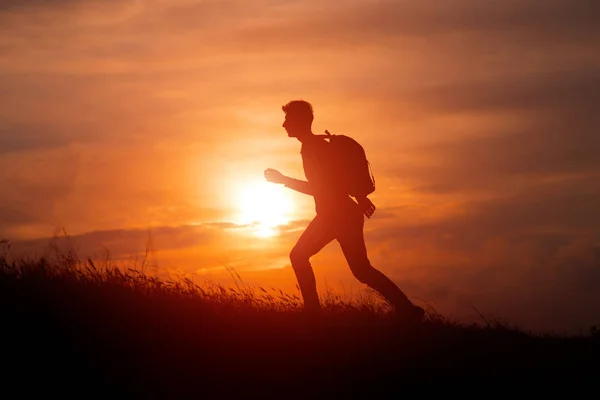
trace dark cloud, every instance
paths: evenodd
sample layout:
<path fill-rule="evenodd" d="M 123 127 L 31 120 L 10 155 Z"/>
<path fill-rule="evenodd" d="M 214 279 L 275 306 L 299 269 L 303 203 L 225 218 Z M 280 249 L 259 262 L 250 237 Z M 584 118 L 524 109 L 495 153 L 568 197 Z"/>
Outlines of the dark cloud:
<path fill-rule="evenodd" d="M 403 100 L 407 103 L 416 101 L 417 107 L 423 107 L 430 111 L 453 112 L 475 112 L 512 111 L 516 112 L 543 111 L 547 116 L 557 112 L 571 116 L 585 116 L 599 123 L 595 107 L 600 101 L 600 67 L 580 68 L 569 70 L 555 70 L 549 65 L 547 71 L 532 73 L 524 72 L 516 76 L 489 77 L 484 80 L 464 77 L 458 82 L 421 89 L 412 93 L 407 93 Z"/>
<path fill-rule="evenodd" d="M 23 138 L 9 136 L 0 139 L 0 182 L 3 188 L 0 192 L 0 236 L 13 227 L 23 225 L 43 223 L 50 224 L 54 217 L 54 211 L 56 204 L 67 197 L 72 191 L 78 175 L 78 168 L 80 164 L 80 155 L 68 149 L 55 150 L 66 143 L 59 137 L 54 140 L 50 138 L 27 137 Z M 35 154 L 34 149 L 45 149 L 44 155 Z"/>
<path fill-rule="evenodd" d="M 434 160 L 434 166 L 405 165 L 403 176 L 422 184 L 414 185 L 416 202 L 433 198 L 434 205 L 424 208 L 435 209 L 435 205 L 456 202 L 455 207 L 430 220 L 421 218 L 418 211 L 405 206 L 385 209 L 386 219 L 366 234 L 373 248 L 372 259 L 386 267 L 408 292 L 428 301 L 436 302 L 441 310 L 465 318 L 473 306 L 485 314 L 532 329 L 569 331 L 573 333 L 597 323 L 597 311 L 600 301 L 596 288 L 600 286 L 600 198 L 600 165 L 598 161 L 598 138 L 593 128 L 586 131 L 570 130 L 567 118 L 549 131 L 540 130 L 440 143 L 418 151 L 426 159 Z"/>
<path fill-rule="evenodd" d="M 61 7 L 72 4 L 77 3 L 81 3 L 85 0 L 3 0 L 0 4 L 0 11 L 8 11 L 16 9 L 22 8 L 55 7 Z"/>
<path fill-rule="evenodd" d="M 111 2 L 116 4 L 130 1 L 128 0 L 3 0 L 0 4 L 0 12 L 5 11 L 11 11 L 23 9 L 26 10 L 47 9 L 56 10 L 64 10 L 72 8 L 73 6 L 90 5 L 101 3 L 109 3 Z"/>
<path fill-rule="evenodd" d="M 235 24 L 245 20 L 252 20 L 259 19 L 258 15 L 268 15 L 269 11 L 281 6 L 281 2 L 277 0 L 259 0 L 251 2 L 236 0 L 216 1 L 212 0 L 199 2 L 191 1 L 173 2 L 167 9 L 160 13 L 158 19 L 169 24 L 176 21 L 179 28 L 185 31 L 197 31 L 211 27 L 216 27 L 220 26 L 235 30 Z"/>
<path fill-rule="evenodd" d="M 529 41 L 548 42 L 576 40 L 591 40 L 590 36 L 597 37 L 600 33 L 597 22 L 600 15 L 600 7 L 593 2 L 583 1 L 554 0 L 543 2 L 534 0 L 505 2 L 497 1 L 482 2 L 473 0 L 405 2 L 389 1 L 350 3 L 346 7 L 315 5 L 313 12 L 301 14 L 292 22 L 284 20 L 261 26 L 248 28 L 240 39 L 248 43 L 273 45 L 278 44 L 293 47 L 311 45 L 337 45 L 342 47 L 350 42 L 363 43 L 384 38 L 416 37 L 442 39 L 451 35 L 469 35 L 459 38 L 465 41 L 492 44 L 500 37 L 525 39 Z"/>
<path fill-rule="evenodd" d="M 395 217 L 386 218 L 391 224 L 369 233 L 374 240 L 383 242 L 387 238 L 398 237 L 398 242 L 416 244 L 422 241 L 435 242 L 435 248 L 453 248 L 467 252 L 474 250 L 491 238 L 500 237 L 517 242 L 521 240 L 526 241 L 533 237 L 549 241 L 557 245 L 581 235 L 600 235 L 600 228 L 595 221 L 600 221 L 600 185 L 596 177 L 571 181 L 547 183 L 533 182 L 530 186 L 515 192 L 498 193 L 486 199 L 473 198 L 460 203 L 459 210 L 453 214 L 445 215 L 431 221 L 415 219 L 414 212 L 401 207 L 384 210 Z"/>
<path fill-rule="evenodd" d="M 567 331 L 575 333 L 597 323 L 597 311 L 600 301 L 597 289 L 600 285 L 600 230 L 594 222 L 600 220 L 599 197 L 596 190 L 595 195 L 583 199 L 580 192 L 574 192 L 569 196 L 544 197 L 544 193 L 530 194 L 530 200 L 523 196 L 514 199 L 473 202 L 465 206 L 465 212 L 442 220 L 414 223 L 406 222 L 405 210 L 397 210 L 398 218 L 367 232 L 371 260 L 392 276 L 408 294 L 435 305 L 438 311 L 463 319 L 476 318 L 475 307 L 488 317 L 492 317 L 530 329 Z"/>
<path fill-rule="evenodd" d="M 413 146 L 409 151 L 420 156 L 418 160 L 407 157 L 399 157 L 394 164 L 394 174 L 412 182 L 416 190 L 426 193 L 446 194 L 461 191 L 488 191 L 501 188 L 512 182 L 515 189 L 544 178 L 563 178 L 567 175 L 576 178 L 594 177 L 600 174 L 600 118 L 595 109 L 600 102 L 600 70 L 553 72 L 483 81 L 472 80 L 447 86 L 416 91 L 411 95 L 402 95 L 402 102 L 397 105 L 398 109 L 415 108 L 425 110 L 427 115 L 436 116 L 447 114 L 461 115 L 465 125 L 453 127 L 446 132 L 444 127 L 424 133 L 437 139 L 425 145 Z M 490 118 L 484 126 L 471 118 L 484 114 Z M 515 121 L 510 127 L 503 123 L 506 118 Z"/>
<path fill-rule="evenodd" d="M 72 143 L 72 139 L 55 128 L 46 125 L 36 124 L 31 125 L 11 125 L 0 127 L 0 156 L 3 154 L 30 150 L 62 147 Z"/>
<path fill-rule="evenodd" d="M 221 222 L 198 225 L 174 226 L 175 227 L 163 226 L 141 229 L 121 229 L 87 232 L 87 233 L 71 235 L 67 228 L 57 230 L 55 236 L 30 240 L 15 241 L 13 245 L 16 256 L 23 254 L 48 254 L 52 249 L 48 246 L 53 243 L 63 250 L 74 249 L 82 259 L 106 250 L 116 259 L 146 251 L 148 245 L 150 250 L 157 251 L 179 250 L 199 246 L 213 246 L 219 243 L 220 238 L 227 229 L 233 229 L 237 225 Z"/>
<path fill-rule="evenodd" d="M 0 233 L 3 228 L 15 225 L 25 224 L 35 222 L 38 220 L 39 216 L 29 207 L 20 208 L 12 201 L 6 201 L 6 199 L 0 199 L 0 220 Z"/>
<path fill-rule="evenodd" d="M 591 178 L 592 184 L 600 173 L 600 160 L 597 155 L 600 148 L 600 138 L 594 129 L 571 131 L 565 123 L 564 131 L 548 131 L 541 129 L 516 134 L 510 133 L 484 138 L 463 139 L 459 141 L 432 145 L 420 149 L 421 154 L 432 161 L 426 165 L 412 165 L 408 162 L 398 168 L 397 175 L 413 182 L 415 189 L 425 193 L 440 193 L 483 191 L 487 192 L 505 188 L 512 183 L 514 191 L 519 191 L 524 186 L 536 185 L 539 180 L 548 179 L 580 179 Z M 552 129 L 561 129 L 559 124 Z M 557 186 L 556 190 L 563 190 Z"/>

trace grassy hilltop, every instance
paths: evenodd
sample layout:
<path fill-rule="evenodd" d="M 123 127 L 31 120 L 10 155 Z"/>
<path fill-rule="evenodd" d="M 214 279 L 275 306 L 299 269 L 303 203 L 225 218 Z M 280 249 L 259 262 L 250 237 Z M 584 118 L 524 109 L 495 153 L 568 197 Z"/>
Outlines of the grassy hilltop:
<path fill-rule="evenodd" d="M 242 283 L 237 289 L 227 289 L 218 285 L 198 285 L 187 279 L 162 281 L 148 275 L 141 269 L 120 270 L 107 264 L 99 268 L 92 260 L 83 261 L 67 256 L 56 260 L 36 259 L 9 262 L 0 256 L 0 305 L 2 312 L 1 336 L 4 389 L 9 392 L 16 390 L 20 397 L 29 393 L 68 395 L 86 398 L 102 395 L 148 398 L 178 398 L 188 396 L 215 398 L 327 398 L 403 394 L 407 383 L 432 384 L 420 388 L 434 388 L 441 384 L 463 383 L 474 389 L 480 382 L 489 382 L 500 388 L 507 383 L 538 383 L 549 389 L 552 383 L 577 383 L 594 379 L 600 370 L 600 336 L 594 328 L 587 337 L 560 337 L 556 335 L 536 335 L 490 321 L 468 326 L 431 313 L 420 326 L 406 326 L 375 303 L 346 301 L 332 296 L 327 300 L 324 315 L 316 317 L 303 314 L 297 297 L 270 289 L 245 287 Z"/>

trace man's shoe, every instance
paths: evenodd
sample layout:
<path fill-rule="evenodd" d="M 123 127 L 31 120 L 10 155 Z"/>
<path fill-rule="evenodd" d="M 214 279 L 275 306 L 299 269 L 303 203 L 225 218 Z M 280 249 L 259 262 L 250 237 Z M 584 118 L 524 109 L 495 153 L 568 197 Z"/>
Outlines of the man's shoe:
<path fill-rule="evenodd" d="M 411 324 L 416 324 L 421 323 L 425 314 L 425 310 L 421 307 L 415 305 L 411 305 L 408 309 L 404 309 L 401 311 L 396 311 L 399 318 L 403 322 Z"/>
<path fill-rule="evenodd" d="M 414 305 L 413 306 L 410 318 L 413 322 L 421 323 L 423 319 L 425 314 L 425 310 L 421 307 Z"/>

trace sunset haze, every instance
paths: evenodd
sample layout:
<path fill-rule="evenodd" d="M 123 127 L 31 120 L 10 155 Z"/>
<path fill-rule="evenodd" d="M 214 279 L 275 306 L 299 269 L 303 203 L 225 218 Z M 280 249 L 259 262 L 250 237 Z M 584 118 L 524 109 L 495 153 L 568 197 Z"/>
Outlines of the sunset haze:
<path fill-rule="evenodd" d="M 370 197 L 378 209 L 365 223 L 365 237 L 371 263 L 395 281 L 416 302 L 450 317 L 471 321 L 481 313 L 530 329 L 578 332 L 600 322 L 600 56 L 600 5 L 590 1 L 546 0 L 498 1 L 308 0 L 198 1 L 190 0 L 8 0 L 0 4 L 0 239 L 10 239 L 14 256 L 50 254 L 49 239 L 67 233 L 70 245 L 83 257 L 111 257 L 125 262 L 148 253 L 157 274 L 182 273 L 199 282 L 206 278 L 232 285 L 231 266 L 248 284 L 297 292 L 288 253 L 316 211 L 312 198 L 265 182 L 263 171 L 269 167 L 304 180 L 298 141 L 285 135 L 282 106 L 291 100 L 303 99 L 314 105 L 314 133 L 330 132 L 352 136 L 364 146 L 376 180 L 376 190 Z M 349 271 L 336 242 L 312 259 L 319 289 L 352 296 L 364 288 Z"/>

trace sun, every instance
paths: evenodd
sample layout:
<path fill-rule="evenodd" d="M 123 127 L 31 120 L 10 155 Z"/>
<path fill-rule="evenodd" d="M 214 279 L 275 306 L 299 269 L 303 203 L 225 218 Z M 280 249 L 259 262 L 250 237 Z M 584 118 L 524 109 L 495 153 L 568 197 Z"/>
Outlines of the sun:
<path fill-rule="evenodd" d="M 277 235 L 277 227 L 288 223 L 292 212 L 294 208 L 294 204 L 289 192 L 285 187 L 273 183 L 256 181 L 256 182 L 249 183 L 242 187 L 237 198 L 238 222 L 244 225 L 251 225 L 254 235 L 262 237 L 270 237 Z"/>

